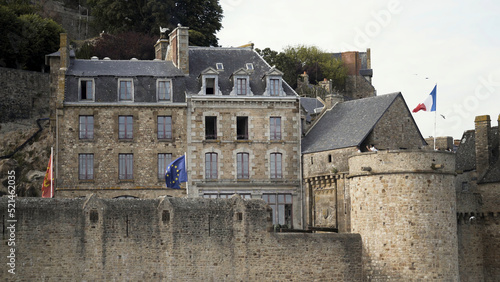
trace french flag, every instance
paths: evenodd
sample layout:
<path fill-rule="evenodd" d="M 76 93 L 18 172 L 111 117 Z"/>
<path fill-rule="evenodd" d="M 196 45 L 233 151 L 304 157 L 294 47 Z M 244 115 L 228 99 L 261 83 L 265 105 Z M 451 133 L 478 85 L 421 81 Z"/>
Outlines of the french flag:
<path fill-rule="evenodd" d="M 411 112 L 415 113 L 421 110 L 428 112 L 435 112 L 436 110 L 436 92 L 437 84 L 433 89 L 432 91 L 423 103 L 418 104 L 417 107 Z"/>

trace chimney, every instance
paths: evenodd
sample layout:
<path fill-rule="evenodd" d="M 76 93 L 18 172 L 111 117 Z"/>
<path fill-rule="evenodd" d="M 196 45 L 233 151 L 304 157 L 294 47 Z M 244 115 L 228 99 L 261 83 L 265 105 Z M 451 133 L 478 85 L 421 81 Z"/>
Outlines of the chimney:
<path fill-rule="evenodd" d="M 475 121 L 475 140 L 476 162 L 476 170 L 478 179 L 481 179 L 484 175 L 489 167 L 491 156 L 491 149 L 490 138 L 491 124 L 489 115 L 484 115 L 482 116 L 476 116 Z"/>
<path fill-rule="evenodd" d="M 338 103 L 344 102 L 344 96 L 337 94 L 327 94 L 325 98 L 325 107 L 328 109 L 330 109 Z"/>
<path fill-rule="evenodd" d="M 367 67 L 365 68 L 370 69 L 371 69 L 371 49 L 369 48 L 366 49 L 367 63 Z"/>
<path fill-rule="evenodd" d="M 189 40 L 188 27 L 179 26 L 169 34 L 169 40 L 170 44 L 168 48 L 165 60 L 172 61 L 175 66 L 181 70 L 186 74 L 189 74 Z"/>
<path fill-rule="evenodd" d="M 68 39 L 66 33 L 60 33 L 60 47 L 59 51 L 60 55 L 60 64 L 57 79 L 56 101 L 55 102 L 56 108 L 62 108 L 65 94 L 65 74 L 69 66 L 70 62 L 70 51 L 68 45 Z"/>
<path fill-rule="evenodd" d="M 160 37 L 154 46 L 155 50 L 155 59 L 165 60 L 167 51 L 169 45 L 169 41 L 166 34 L 167 29 L 165 28 L 161 28 L 160 26 Z"/>

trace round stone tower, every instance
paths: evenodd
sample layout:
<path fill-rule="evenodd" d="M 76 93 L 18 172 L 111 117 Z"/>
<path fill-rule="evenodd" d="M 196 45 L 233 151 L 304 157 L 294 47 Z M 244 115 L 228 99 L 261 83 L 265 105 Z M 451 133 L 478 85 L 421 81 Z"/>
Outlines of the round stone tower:
<path fill-rule="evenodd" d="M 454 185 L 455 173 L 455 155 L 449 152 L 419 151 L 404 150 L 357 154 L 349 158 L 351 205 L 351 222 L 352 232 L 361 234 L 363 242 L 363 278 L 368 281 L 374 280 L 423 281 L 431 280 L 448 281 L 459 281 L 456 206 L 456 198 Z"/>

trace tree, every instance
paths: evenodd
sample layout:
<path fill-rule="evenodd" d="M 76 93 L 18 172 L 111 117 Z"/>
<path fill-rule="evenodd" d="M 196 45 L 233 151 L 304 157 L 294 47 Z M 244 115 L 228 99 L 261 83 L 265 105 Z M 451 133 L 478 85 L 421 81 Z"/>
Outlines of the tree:
<path fill-rule="evenodd" d="M 255 49 L 271 66 L 275 65 L 280 70 L 284 73 L 284 79 L 289 85 L 295 89 L 297 88 L 297 79 L 299 75 L 305 72 L 309 75 L 309 83 L 316 84 L 325 79 L 332 80 L 333 87 L 338 91 L 342 91 L 345 86 L 345 80 L 347 75 L 347 71 L 340 60 L 335 59 L 331 54 L 325 52 L 314 46 L 309 47 L 302 45 L 294 47 L 286 47 L 284 51 L 279 53 L 268 48 L 261 50 Z"/>
<path fill-rule="evenodd" d="M 126 32 L 115 35 L 104 34 L 98 39 L 94 45 L 90 44 L 84 45 L 77 54 L 77 57 L 81 59 L 88 59 L 92 56 L 96 56 L 101 58 L 106 57 L 116 60 L 127 60 L 132 58 L 136 58 L 142 60 L 150 60 L 154 59 L 155 54 L 154 50 L 155 38 L 151 36 L 137 32 Z"/>
<path fill-rule="evenodd" d="M 5 67 L 16 68 L 39 71 L 43 69 L 45 65 L 45 55 L 52 53 L 58 50 L 59 44 L 59 34 L 65 32 L 60 25 L 49 19 L 45 19 L 35 14 L 22 14 L 18 17 L 18 13 L 31 12 L 35 11 L 24 4 L 25 1 L 14 2 L 0 5 L 0 65 Z M 9 1 L 3 1 L 2 3 Z"/>
<path fill-rule="evenodd" d="M 217 0 L 184 0 L 180 1 L 170 0 L 137 0 L 133 1 L 113 0 L 88 0 L 94 20 L 97 29 L 116 34 L 123 32 L 134 31 L 143 33 L 154 36 L 159 35 L 159 27 L 166 27 L 172 30 L 179 24 L 190 28 L 190 44 L 201 46 L 218 46 L 218 40 L 215 35 L 222 27 L 222 9 Z"/>

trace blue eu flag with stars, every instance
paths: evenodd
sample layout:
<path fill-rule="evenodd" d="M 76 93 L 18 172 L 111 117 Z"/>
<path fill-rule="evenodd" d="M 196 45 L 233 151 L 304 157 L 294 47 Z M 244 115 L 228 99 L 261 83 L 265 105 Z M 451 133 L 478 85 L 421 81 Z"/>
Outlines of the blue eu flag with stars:
<path fill-rule="evenodd" d="M 165 179 L 167 188 L 171 188 L 178 189 L 180 188 L 180 183 L 183 182 L 187 182 L 187 174 L 185 166 L 185 155 L 184 155 L 171 162 L 169 165 L 166 169 L 165 175 Z"/>

